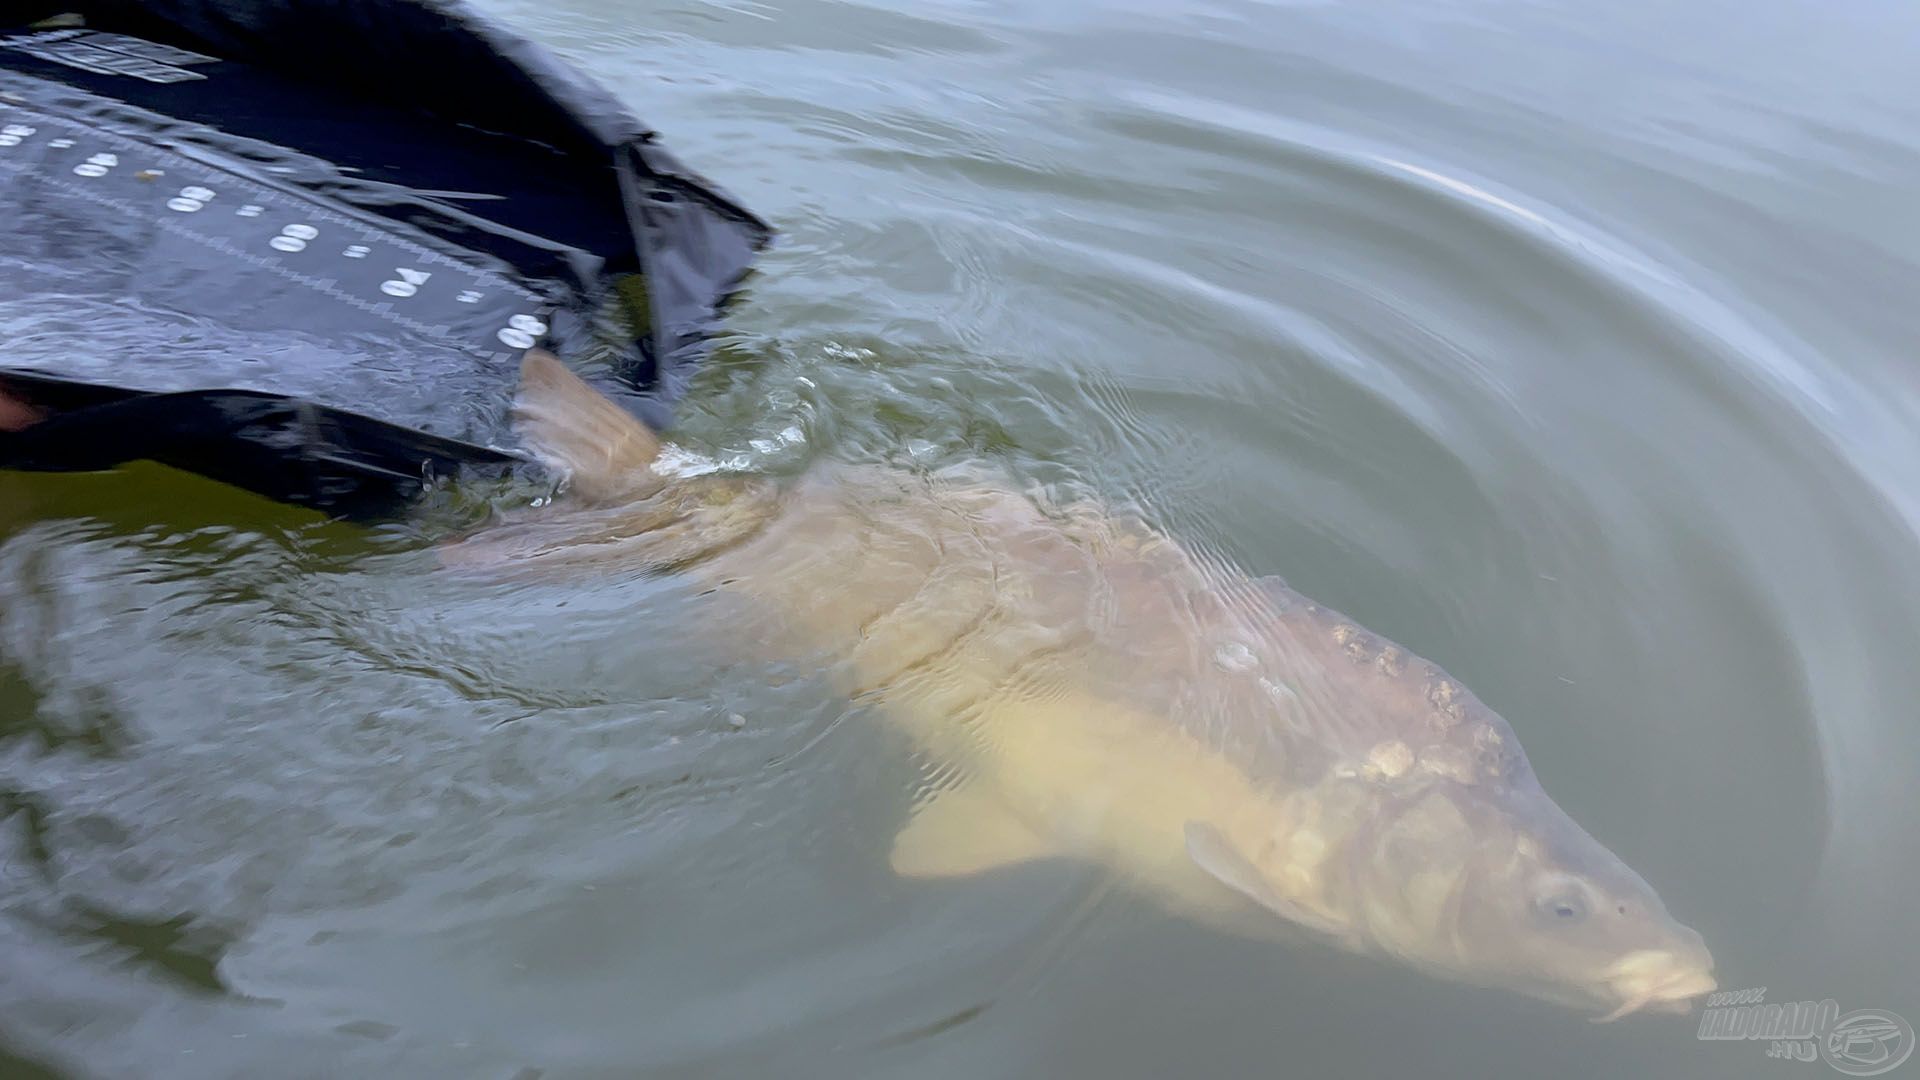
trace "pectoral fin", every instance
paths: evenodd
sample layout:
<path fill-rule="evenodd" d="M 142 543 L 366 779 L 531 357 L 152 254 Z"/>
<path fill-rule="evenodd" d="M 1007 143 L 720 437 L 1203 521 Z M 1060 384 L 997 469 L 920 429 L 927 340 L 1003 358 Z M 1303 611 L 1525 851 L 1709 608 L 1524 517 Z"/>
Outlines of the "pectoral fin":
<path fill-rule="evenodd" d="M 1354 939 L 1351 930 L 1282 896 L 1216 827 L 1205 823 L 1189 822 L 1185 827 L 1186 846 L 1190 858 L 1204 872 L 1223 884 L 1291 923 L 1334 938 L 1341 944 L 1351 946 Z"/>
<path fill-rule="evenodd" d="M 641 497 L 660 487 L 662 481 L 648 469 L 659 453 L 660 441 L 646 425 L 574 374 L 560 360 L 542 349 L 528 350 L 522 364 L 522 381 L 514 409 L 517 430 L 529 450 L 545 465 L 568 476 L 574 491 L 591 501 Z"/>
<path fill-rule="evenodd" d="M 895 838 L 891 856 L 892 867 L 899 876 L 919 878 L 962 877 L 1054 855 L 1058 852 L 999 802 L 970 785 L 939 792 L 916 808 L 910 820 Z"/>

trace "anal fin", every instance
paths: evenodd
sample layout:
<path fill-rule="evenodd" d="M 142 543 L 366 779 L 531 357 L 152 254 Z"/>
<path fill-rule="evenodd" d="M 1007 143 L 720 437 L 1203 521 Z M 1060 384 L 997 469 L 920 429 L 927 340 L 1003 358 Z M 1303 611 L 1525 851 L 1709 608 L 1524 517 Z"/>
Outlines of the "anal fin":
<path fill-rule="evenodd" d="M 1001 802 L 982 793 L 974 784 L 940 791 L 919 806 L 895 838 L 890 861 L 897 875 L 914 878 L 935 878 L 967 876 L 1058 854 L 1057 849 L 1012 814 Z"/>

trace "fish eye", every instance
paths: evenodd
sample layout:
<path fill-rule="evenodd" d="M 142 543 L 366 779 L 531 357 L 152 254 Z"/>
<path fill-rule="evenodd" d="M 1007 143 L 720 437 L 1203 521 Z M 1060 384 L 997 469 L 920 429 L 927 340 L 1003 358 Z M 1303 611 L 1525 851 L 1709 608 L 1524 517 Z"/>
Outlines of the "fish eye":
<path fill-rule="evenodd" d="M 1587 915 L 1585 899 L 1576 893 L 1568 893 L 1554 897 L 1549 901 L 1548 910 L 1560 921 L 1577 921 Z"/>
<path fill-rule="evenodd" d="M 1534 900 L 1535 910 L 1543 920 L 1559 925 L 1573 925 L 1584 921 L 1591 912 L 1593 905 L 1588 889 L 1578 881 L 1559 878 L 1543 883 L 1546 887 L 1538 891 Z"/>

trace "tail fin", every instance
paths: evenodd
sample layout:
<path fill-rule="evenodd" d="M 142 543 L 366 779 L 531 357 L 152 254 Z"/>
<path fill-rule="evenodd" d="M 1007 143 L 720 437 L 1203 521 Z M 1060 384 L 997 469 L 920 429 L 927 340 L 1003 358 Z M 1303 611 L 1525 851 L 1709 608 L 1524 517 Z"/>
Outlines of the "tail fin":
<path fill-rule="evenodd" d="M 660 441 L 648 427 L 577 376 L 549 352 L 535 348 L 527 352 L 522 364 L 522 381 L 514 409 L 516 428 L 528 448 L 542 463 L 570 477 L 572 490 L 592 502 L 645 495 L 661 484 L 648 468 L 659 453 Z"/>

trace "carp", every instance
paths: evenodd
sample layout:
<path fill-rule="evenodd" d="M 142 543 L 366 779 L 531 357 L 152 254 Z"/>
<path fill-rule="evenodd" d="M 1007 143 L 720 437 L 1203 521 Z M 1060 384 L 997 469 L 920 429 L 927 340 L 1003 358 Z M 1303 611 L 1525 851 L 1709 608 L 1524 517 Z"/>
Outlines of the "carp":
<path fill-rule="evenodd" d="M 823 466 L 790 483 L 725 474 L 672 478 L 654 471 L 661 440 L 550 355 L 527 354 L 515 418 L 531 454 L 564 477 L 571 491 L 539 519 L 491 527 L 441 549 L 448 565 L 493 568 L 650 567 L 690 576 L 771 613 L 770 647 L 830 654 L 847 689 L 908 735 L 934 776 L 891 845 L 891 867 L 905 877 L 949 880 L 1055 856 L 1094 860 L 1172 912 L 1236 931 L 1301 930 L 1345 950 L 1390 958 L 1446 979 L 1512 990 L 1614 1019 L 1645 1008 L 1681 1011 L 1717 984 L 1702 936 L 1674 919 L 1653 889 L 1547 796 L 1507 722 L 1439 667 L 1284 586 L 1199 555 L 1135 517 L 1089 503 L 1052 506 L 978 469 L 918 473 L 870 466 Z"/>

